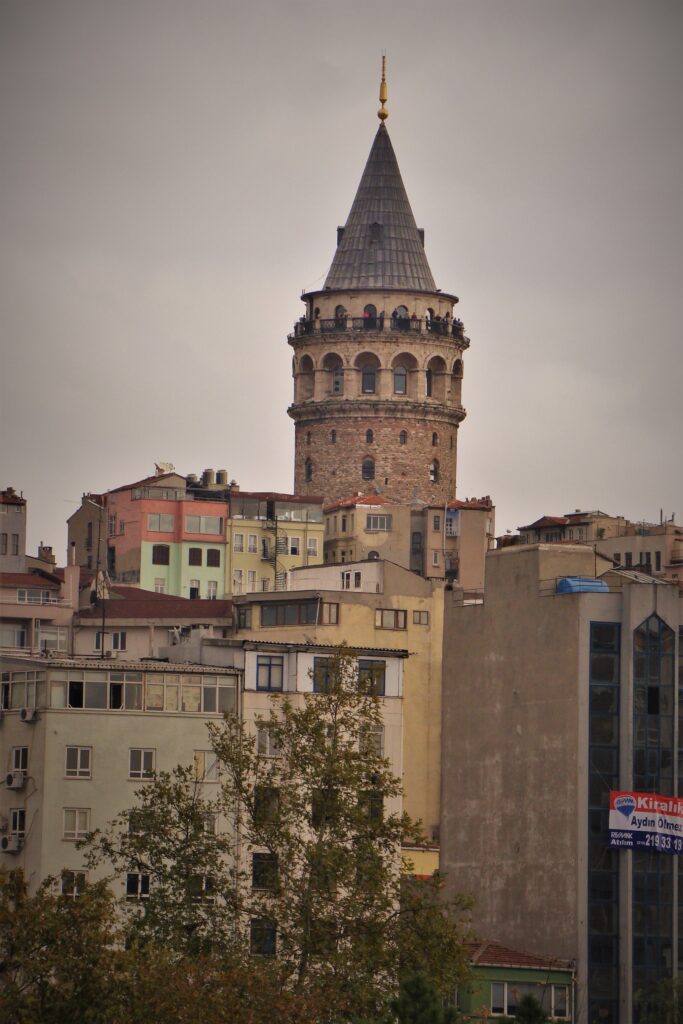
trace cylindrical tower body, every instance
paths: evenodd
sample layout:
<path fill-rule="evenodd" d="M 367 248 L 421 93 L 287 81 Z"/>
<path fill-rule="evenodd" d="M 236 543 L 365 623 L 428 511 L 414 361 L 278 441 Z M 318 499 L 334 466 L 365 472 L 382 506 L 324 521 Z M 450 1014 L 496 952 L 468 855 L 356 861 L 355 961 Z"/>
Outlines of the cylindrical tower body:
<path fill-rule="evenodd" d="M 328 291 L 306 294 L 307 316 L 298 323 L 289 341 L 293 348 L 294 402 L 288 412 L 295 422 L 295 492 L 323 494 L 328 502 L 357 494 L 380 494 L 398 501 L 444 502 L 455 497 L 458 424 L 466 415 L 461 403 L 463 352 L 469 343 L 452 312 L 456 297 L 437 292 L 375 291 L 369 289 L 355 292 Z"/>

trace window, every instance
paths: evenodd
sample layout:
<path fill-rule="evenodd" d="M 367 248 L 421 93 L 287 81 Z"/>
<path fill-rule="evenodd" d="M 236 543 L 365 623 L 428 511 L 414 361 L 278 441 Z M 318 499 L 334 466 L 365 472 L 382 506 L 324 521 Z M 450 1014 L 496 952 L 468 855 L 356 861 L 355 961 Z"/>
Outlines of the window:
<path fill-rule="evenodd" d="M 221 561 L 221 553 L 220 549 L 210 548 L 206 552 L 206 563 L 207 567 L 220 567 Z"/>
<path fill-rule="evenodd" d="M 501 982 L 491 982 L 491 1011 L 493 1015 L 515 1015 L 523 997 L 527 995 L 533 995 L 547 1016 L 554 1020 L 569 1018 L 569 1009 L 568 986 L 542 983 L 524 982 Z"/>
<path fill-rule="evenodd" d="M 257 889 L 273 890 L 277 887 L 278 877 L 278 856 L 271 853 L 252 853 L 252 888 Z"/>
<path fill-rule="evenodd" d="M 219 516 L 191 516 L 186 516 L 186 523 L 185 528 L 187 533 L 220 535 L 223 531 L 223 518 Z"/>
<path fill-rule="evenodd" d="M 440 564 L 440 553 L 436 550 L 432 550 L 432 567 L 438 567 Z"/>
<path fill-rule="evenodd" d="M 331 659 L 324 657 L 314 657 L 313 680 L 313 691 L 317 693 L 329 693 L 332 681 L 330 673 L 331 665 Z"/>
<path fill-rule="evenodd" d="M 363 394 L 371 394 L 375 393 L 376 387 L 376 369 L 372 366 L 363 366 L 361 373 L 361 389 Z"/>
<path fill-rule="evenodd" d="M 189 579 L 189 599 L 199 599 L 200 595 L 200 579 Z"/>
<path fill-rule="evenodd" d="M 332 429 L 330 433 L 330 443 L 332 444 L 336 444 L 337 438 L 337 434 L 336 430 Z"/>
<path fill-rule="evenodd" d="M 110 634 L 111 638 L 111 650 L 116 651 L 125 651 L 127 648 L 127 631 L 115 631 Z M 102 634 L 99 630 L 95 637 L 95 650 L 100 651 L 102 648 Z M 105 650 L 106 648 L 106 638 L 105 640 Z M 107 634 L 105 631 L 105 639 Z"/>
<path fill-rule="evenodd" d="M 367 688 L 369 692 L 376 696 L 384 696 L 385 692 L 386 670 L 386 662 L 382 660 L 370 659 L 359 659 L 358 666 L 358 679 L 362 688 Z"/>
<path fill-rule="evenodd" d="M 259 756 L 274 757 L 279 756 L 280 750 L 277 742 L 267 726 L 259 725 L 257 729 L 256 751 Z"/>
<path fill-rule="evenodd" d="M 439 532 L 441 528 L 441 519 L 440 515 L 433 515 L 433 532 Z"/>
<path fill-rule="evenodd" d="M 236 552 L 244 552 L 244 534 L 240 533 L 235 533 L 233 540 L 233 550 Z"/>
<path fill-rule="evenodd" d="M 247 549 L 249 553 L 258 553 L 258 539 L 256 534 L 251 534 L 251 532 L 248 536 L 248 545 Z"/>
<path fill-rule="evenodd" d="M 253 955 L 274 956 L 276 952 L 276 925 L 272 920 L 260 918 L 252 918 L 250 924 L 250 950 Z"/>
<path fill-rule="evenodd" d="M 335 603 L 322 602 L 322 606 L 321 623 L 324 625 L 338 624 L 339 618 L 339 605 Z"/>
<path fill-rule="evenodd" d="M 347 517 L 344 513 L 341 516 L 341 532 L 346 532 L 347 528 Z"/>
<path fill-rule="evenodd" d="M 64 870 L 61 875 L 60 886 L 59 890 L 61 895 L 66 897 L 75 898 L 81 895 L 84 889 L 86 881 L 86 871 L 78 871 Z"/>
<path fill-rule="evenodd" d="M 158 544 L 154 544 L 152 550 L 152 563 L 155 565 L 170 565 L 170 548 L 168 545 Z"/>
<path fill-rule="evenodd" d="M 380 725 L 364 727 L 359 736 L 359 751 L 360 755 L 384 757 L 384 727 Z"/>
<path fill-rule="evenodd" d="M 0 555 L 7 555 L 8 546 L 7 543 L 8 537 L 7 533 L 2 533 L 0 536 Z"/>
<path fill-rule="evenodd" d="M 209 875 L 195 875 L 188 878 L 188 890 L 191 898 L 194 903 L 214 904 L 215 900 L 215 885 L 213 877 Z"/>
<path fill-rule="evenodd" d="M 392 515 L 382 515 L 368 514 L 366 518 L 366 531 L 390 531 L 392 526 Z"/>
<path fill-rule="evenodd" d="M 217 598 L 218 586 L 218 581 L 212 580 L 207 581 L 207 599 L 211 600 L 215 600 Z"/>
<path fill-rule="evenodd" d="M 425 373 L 426 383 L 426 397 L 431 397 L 433 388 L 433 374 L 431 369 L 427 369 Z"/>
<path fill-rule="evenodd" d="M 432 435 L 432 446 L 436 447 L 437 445 L 438 447 L 439 440 L 437 432 L 433 432 Z"/>
<path fill-rule="evenodd" d="M 154 583 L 154 589 L 155 593 L 160 593 L 162 594 L 166 593 L 166 583 L 165 579 L 161 578 L 155 578 Z"/>
<path fill-rule="evenodd" d="M 25 777 L 28 773 L 28 766 L 29 748 L 26 746 L 13 747 L 11 751 L 10 764 L 10 771 L 16 773 L 20 773 Z"/>
<path fill-rule="evenodd" d="M 150 779 L 153 777 L 155 764 L 155 753 L 154 749 L 144 748 L 131 748 L 129 751 L 129 779 Z"/>
<path fill-rule="evenodd" d="M 655 551 L 655 571 L 657 572 L 661 571 L 661 551 Z"/>
<path fill-rule="evenodd" d="M 258 655 L 257 659 L 256 690 L 273 691 L 282 691 L 283 687 L 284 656 Z"/>
<path fill-rule="evenodd" d="M 317 623 L 318 611 L 318 601 L 313 601 L 306 602 L 269 604 L 261 606 L 261 627 L 277 626 L 310 625 Z"/>
<path fill-rule="evenodd" d="M 430 465 L 429 474 L 430 482 L 435 483 L 439 482 L 439 463 L 435 458 Z"/>
<path fill-rule="evenodd" d="M 10 811 L 9 831 L 12 836 L 23 839 L 25 836 L 25 808 L 11 808 Z"/>
<path fill-rule="evenodd" d="M 313 478 L 313 465 L 311 459 L 306 459 L 304 465 L 304 482 L 311 482 Z"/>
<path fill-rule="evenodd" d="M 369 430 L 366 431 L 365 440 L 366 440 L 366 444 L 372 444 L 374 440 L 374 438 L 373 431 L 369 429 Z"/>
<path fill-rule="evenodd" d="M 375 613 L 375 624 L 376 628 L 389 629 L 406 629 L 406 611 L 398 609 L 377 609 Z"/>
<path fill-rule="evenodd" d="M 19 534 L 11 534 L 11 553 L 14 557 L 19 554 Z"/>
<path fill-rule="evenodd" d="M 202 549 L 194 547 L 189 549 L 188 554 L 188 564 L 194 566 L 202 566 Z"/>
<path fill-rule="evenodd" d="M 318 557 L 318 539 L 315 537 L 308 537 L 307 540 L 307 555 L 310 557 Z"/>
<path fill-rule="evenodd" d="M 298 556 L 300 552 L 300 537 L 293 537 L 289 538 L 288 548 L 289 546 L 289 554 L 294 556 Z"/>
<path fill-rule="evenodd" d="M 65 771 L 66 778 L 91 778 L 92 747 L 66 746 Z"/>
<path fill-rule="evenodd" d="M 372 825 L 381 825 L 383 818 L 383 798 L 382 793 L 375 790 L 368 790 L 359 794 L 359 806 L 367 822 Z"/>
<path fill-rule="evenodd" d="M 413 625 L 429 625 L 429 611 L 413 610 Z"/>
<path fill-rule="evenodd" d="M 339 395 L 343 394 L 344 388 L 344 371 L 343 367 L 337 367 L 333 370 L 332 377 L 332 394 Z"/>
<path fill-rule="evenodd" d="M 247 570 L 247 592 L 250 593 L 256 592 L 257 588 L 257 574 L 256 570 Z"/>
<path fill-rule="evenodd" d="M 276 787 L 264 786 L 256 786 L 254 791 L 253 820 L 256 827 L 274 823 L 278 820 L 279 814 L 279 791 Z"/>
<path fill-rule="evenodd" d="M 129 872 L 126 876 L 126 899 L 130 901 L 135 901 L 149 898 L 150 892 L 150 881 L 149 874 L 136 872 Z"/>
<path fill-rule="evenodd" d="M 174 528 L 174 516 L 171 514 L 165 514 L 149 513 L 147 519 L 147 527 L 149 532 L 173 532 Z"/>
<path fill-rule="evenodd" d="M 204 782 L 218 782 L 218 761 L 216 755 L 213 750 L 194 750 L 194 761 L 195 777 L 197 781 Z"/>
<path fill-rule="evenodd" d="M 405 431 L 401 431 L 399 435 L 399 441 L 400 445 L 405 445 L 407 442 L 407 432 Z"/>
<path fill-rule="evenodd" d="M 90 830 L 90 808 L 65 808 L 63 814 L 63 839 L 74 841 L 84 839 L 87 834 Z"/>
<path fill-rule="evenodd" d="M 625 555 L 625 567 L 627 568 L 631 568 L 632 566 L 632 553 L 630 552 L 626 552 Z"/>
<path fill-rule="evenodd" d="M 418 531 L 413 531 L 411 537 L 411 554 L 420 554 L 422 551 L 422 534 Z"/>
<path fill-rule="evenodd" d="M 238 629 L 251 629 L 251 608 L 247 606 L 240 606 L 237 610 L 237 621 Z"/>
<path fill-rule="evenodd" d="M 407 371 L 405 367 L 401 365 L 394 368 L 393 376 L 394 394 L 406 395 L 407 391 Z"/>

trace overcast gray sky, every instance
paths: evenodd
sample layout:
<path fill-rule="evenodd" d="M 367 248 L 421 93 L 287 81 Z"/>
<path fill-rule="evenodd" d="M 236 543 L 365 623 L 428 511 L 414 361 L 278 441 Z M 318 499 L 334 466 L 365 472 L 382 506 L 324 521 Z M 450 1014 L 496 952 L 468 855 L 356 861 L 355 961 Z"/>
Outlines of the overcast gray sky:
<path fill-rule="evenodd" d="M 499 532 L 549 514 L 587 507 L 656 520 L 661 508 L 683 520 L 681 362 L 683 211 L 683 4 L 676 0 L 249 0 L 2 0 L 0 7 L 0 306 L 2 349 L 2 486 L 13 485 L 29 499 L 29 549 L 44 539 L 64 560 L 65 523 L 84 491 L 112 488 L 151 473 L 155 461 L 171 461 L 183 473 L 223 467 L 246 489 L 292 490 L 293 425 L 285 413 L 292 394 L 287 334 L 302 311 L 300 291 L 320 284 L 333 257 L 336 226 L 345 222 L 377 125 L 380 53 L 388 53 L 390 133 L 437 285 L 461 296 L 459 311 L 473 344 L 466 356 L 463 400 L 469 413 L 460 431 L 458 497 L 493 495 Z"/>

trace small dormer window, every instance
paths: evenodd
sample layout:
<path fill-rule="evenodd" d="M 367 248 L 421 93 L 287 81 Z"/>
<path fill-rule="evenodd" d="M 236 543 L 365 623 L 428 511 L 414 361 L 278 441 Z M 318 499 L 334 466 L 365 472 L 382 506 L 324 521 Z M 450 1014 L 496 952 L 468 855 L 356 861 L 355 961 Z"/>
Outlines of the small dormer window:
<path fill-rule="evenodd" d="M 382 225 L 377 222 L 375 222 L 369 225 L 369 237 L 371 243 L 382 243 L 383 230 Z"/>

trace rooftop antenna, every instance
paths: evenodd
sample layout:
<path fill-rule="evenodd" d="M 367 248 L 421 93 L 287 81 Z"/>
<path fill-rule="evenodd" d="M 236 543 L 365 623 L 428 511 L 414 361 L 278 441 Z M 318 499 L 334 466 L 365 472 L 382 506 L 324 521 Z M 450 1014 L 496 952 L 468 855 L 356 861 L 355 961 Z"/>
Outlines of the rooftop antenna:
<path fill-rule="evenodd" d="M 379 95 L 379 98 L 381 105 L 377 115 L 382 123 L 388 118 L 388 111 L 385 110 L 385 105 L 387 101 L 386 68 L 386 56 L 382 55 L 382 72 Z"/>

